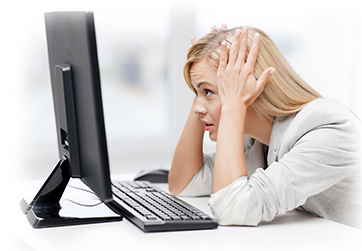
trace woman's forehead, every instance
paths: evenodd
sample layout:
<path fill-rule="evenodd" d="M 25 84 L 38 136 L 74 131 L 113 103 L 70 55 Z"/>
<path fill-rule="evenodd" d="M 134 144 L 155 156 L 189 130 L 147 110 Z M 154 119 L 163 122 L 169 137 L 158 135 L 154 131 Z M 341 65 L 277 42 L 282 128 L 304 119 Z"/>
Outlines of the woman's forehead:
<path fill-rule="evenodd" d="M 193 64 L 190 70 L 190 74 L 192 83 L 195 87 L 196 86 L 201 82 L 215 83 L 216 85 L 217 72 L 217 68 L 214 66 L 210 65 L 206 59 L 203 60 Z"/>
<path fill-rule="evenodd" d="M 215 73 L 217 72 L 217 68 L 209 63 L 207 59 L 203 59 L 203 60 L 197 62 L 193 64 L 190 70 L 190 75 L 196 77 L 201 75 L 201 76 L 215 72 Z"/>

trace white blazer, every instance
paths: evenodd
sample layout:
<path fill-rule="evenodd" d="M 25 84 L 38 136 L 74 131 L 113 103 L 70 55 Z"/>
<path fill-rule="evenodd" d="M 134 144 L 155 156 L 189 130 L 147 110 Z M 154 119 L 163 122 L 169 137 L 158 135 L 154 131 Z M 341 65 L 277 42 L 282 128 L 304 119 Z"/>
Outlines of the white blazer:
<path fill-rule="evenodd" d="M 255 140 L 245 136 L 245 156 L 248 173 L 248 177 L 242 177 L 212 195 L 213 170 L 215 154 L 205 155 L 203 166 L 184 190 L 179 196 L 192 196 L 211 195 L 209 205 L 217 221 L 222 225 L 248 225 L 255 226 L 264 221 L 271 221 L 276 216 L 297 208 L 337 222 L 356 227 L 362 228 L 362 196 L 361 163 L 362 150 L 362 124 L 347 108 L 336 102 L 322 98 L 310 102 L 299 114 L 282 117 L 277 117 L 274 122 L 269 147 Z"/>

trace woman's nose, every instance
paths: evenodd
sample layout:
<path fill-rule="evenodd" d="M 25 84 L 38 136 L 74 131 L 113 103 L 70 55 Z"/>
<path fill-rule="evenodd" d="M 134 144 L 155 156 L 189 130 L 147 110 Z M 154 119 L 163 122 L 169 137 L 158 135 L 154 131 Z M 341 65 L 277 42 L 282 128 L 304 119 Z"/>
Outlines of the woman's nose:
<path fill-rule="evenodd" d="M 193 110 L 195 114 L 200 115 L 205 115 L 207 112 L 207 110 L 205 106 L 197 99 L 194 105 Z"/>

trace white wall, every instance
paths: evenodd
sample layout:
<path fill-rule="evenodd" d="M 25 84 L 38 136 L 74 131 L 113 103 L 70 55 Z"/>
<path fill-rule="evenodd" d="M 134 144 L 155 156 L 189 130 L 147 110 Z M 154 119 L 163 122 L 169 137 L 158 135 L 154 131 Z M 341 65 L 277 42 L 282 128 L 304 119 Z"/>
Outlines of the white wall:
<path fill-rule="evenodd" d="M 259 27 L 267 33 L 276 43 L 292 65 L 303 78 L 323 95 L 337 100 L 349 107 L 362 118 L 362 100 L 361 67 L 362 51 L 360 47 L 362 30 L 361 5 L 359 0 L 331 1 L 313 0 L 293 1 L 287 0 L 233 1 L 229 0 L 219 1 L 212 0 L 190 1 L 136 1 L 83 1 L 63 0 L 64 9 L 85 10 L 93 10 L 99 18 L 99 41 L 107 39 L 119 39 L 111 35 L 120 27 L 128 29 L 139 35 L 145 32 L 152 37 L 152 30 L 142 31 L 143 24 L 155 19 L 156 25 L 162 26 L 155 35 L 163 34 L 166 40 L 167 60 L 169 65 L 168 88 L 168 100 L 165 104 L 168 108 L 169 132 L 156 138 L 143 136 L 133 140 L 110 134 L 108 138 L 112 171 L 119 172 L 121 168 L 138 169 L 156 165 L 169 166 L 172 158 L 172 153 L 188 113 L 193 96 L 184 83 L 182 76 L 182 68 L 191 35 L 201 36 L 209 31 L 211 25 L 219 25 L 224 21 L 229 27 L 247 25 Z M 47 60 L 43 12 L 63 9 L 50 1 L 35 1 L 8 2 L 0 17 L 1 43 L 1 127 L 2 138 L 1 155 L 3 160 L 2 168 L 15 170 L 16 175 L 22 174 L 22 178 L 45 178 L 57 161 L 56 138 Z M 99 13 L 109 13 L 109 19 L 117 15 L 123 15 L 119 21 L 114 21 L 113 26 L 107 23 L 107 16 Z M 206 139 L 207 150 L 212 152 L 214 145 Z M 108 122 L 108 126 L 115 128 L 123 126 L 115 122 Z M 160 18 L 161 12 L 165 15 L 164 19 Z M 100 47 L 99 54 L 106 49 Z"/>

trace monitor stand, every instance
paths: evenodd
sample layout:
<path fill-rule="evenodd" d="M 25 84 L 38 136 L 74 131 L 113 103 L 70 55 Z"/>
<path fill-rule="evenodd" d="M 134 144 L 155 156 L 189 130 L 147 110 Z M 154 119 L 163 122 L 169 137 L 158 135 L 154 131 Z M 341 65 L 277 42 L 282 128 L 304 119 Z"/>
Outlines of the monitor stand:
<path fill-rule="evenodd" d="M 35 228 L 41 228 L 65 226 L 86 224 L 107 222 L 118 221 L 122 220 L 122 216 L 103 217 L 81 218 L 62 217 L 58 214 L 61 208 L 60 204 L 60 200 L 65 189 L 70 179 L 69 170 L 69 160 L 65 157 L 61 160 L 60 160 L 31 203 L 28 205 L 24 199 L 19 203 L 23 211 L 26 215 L 31 225 Z"/>

